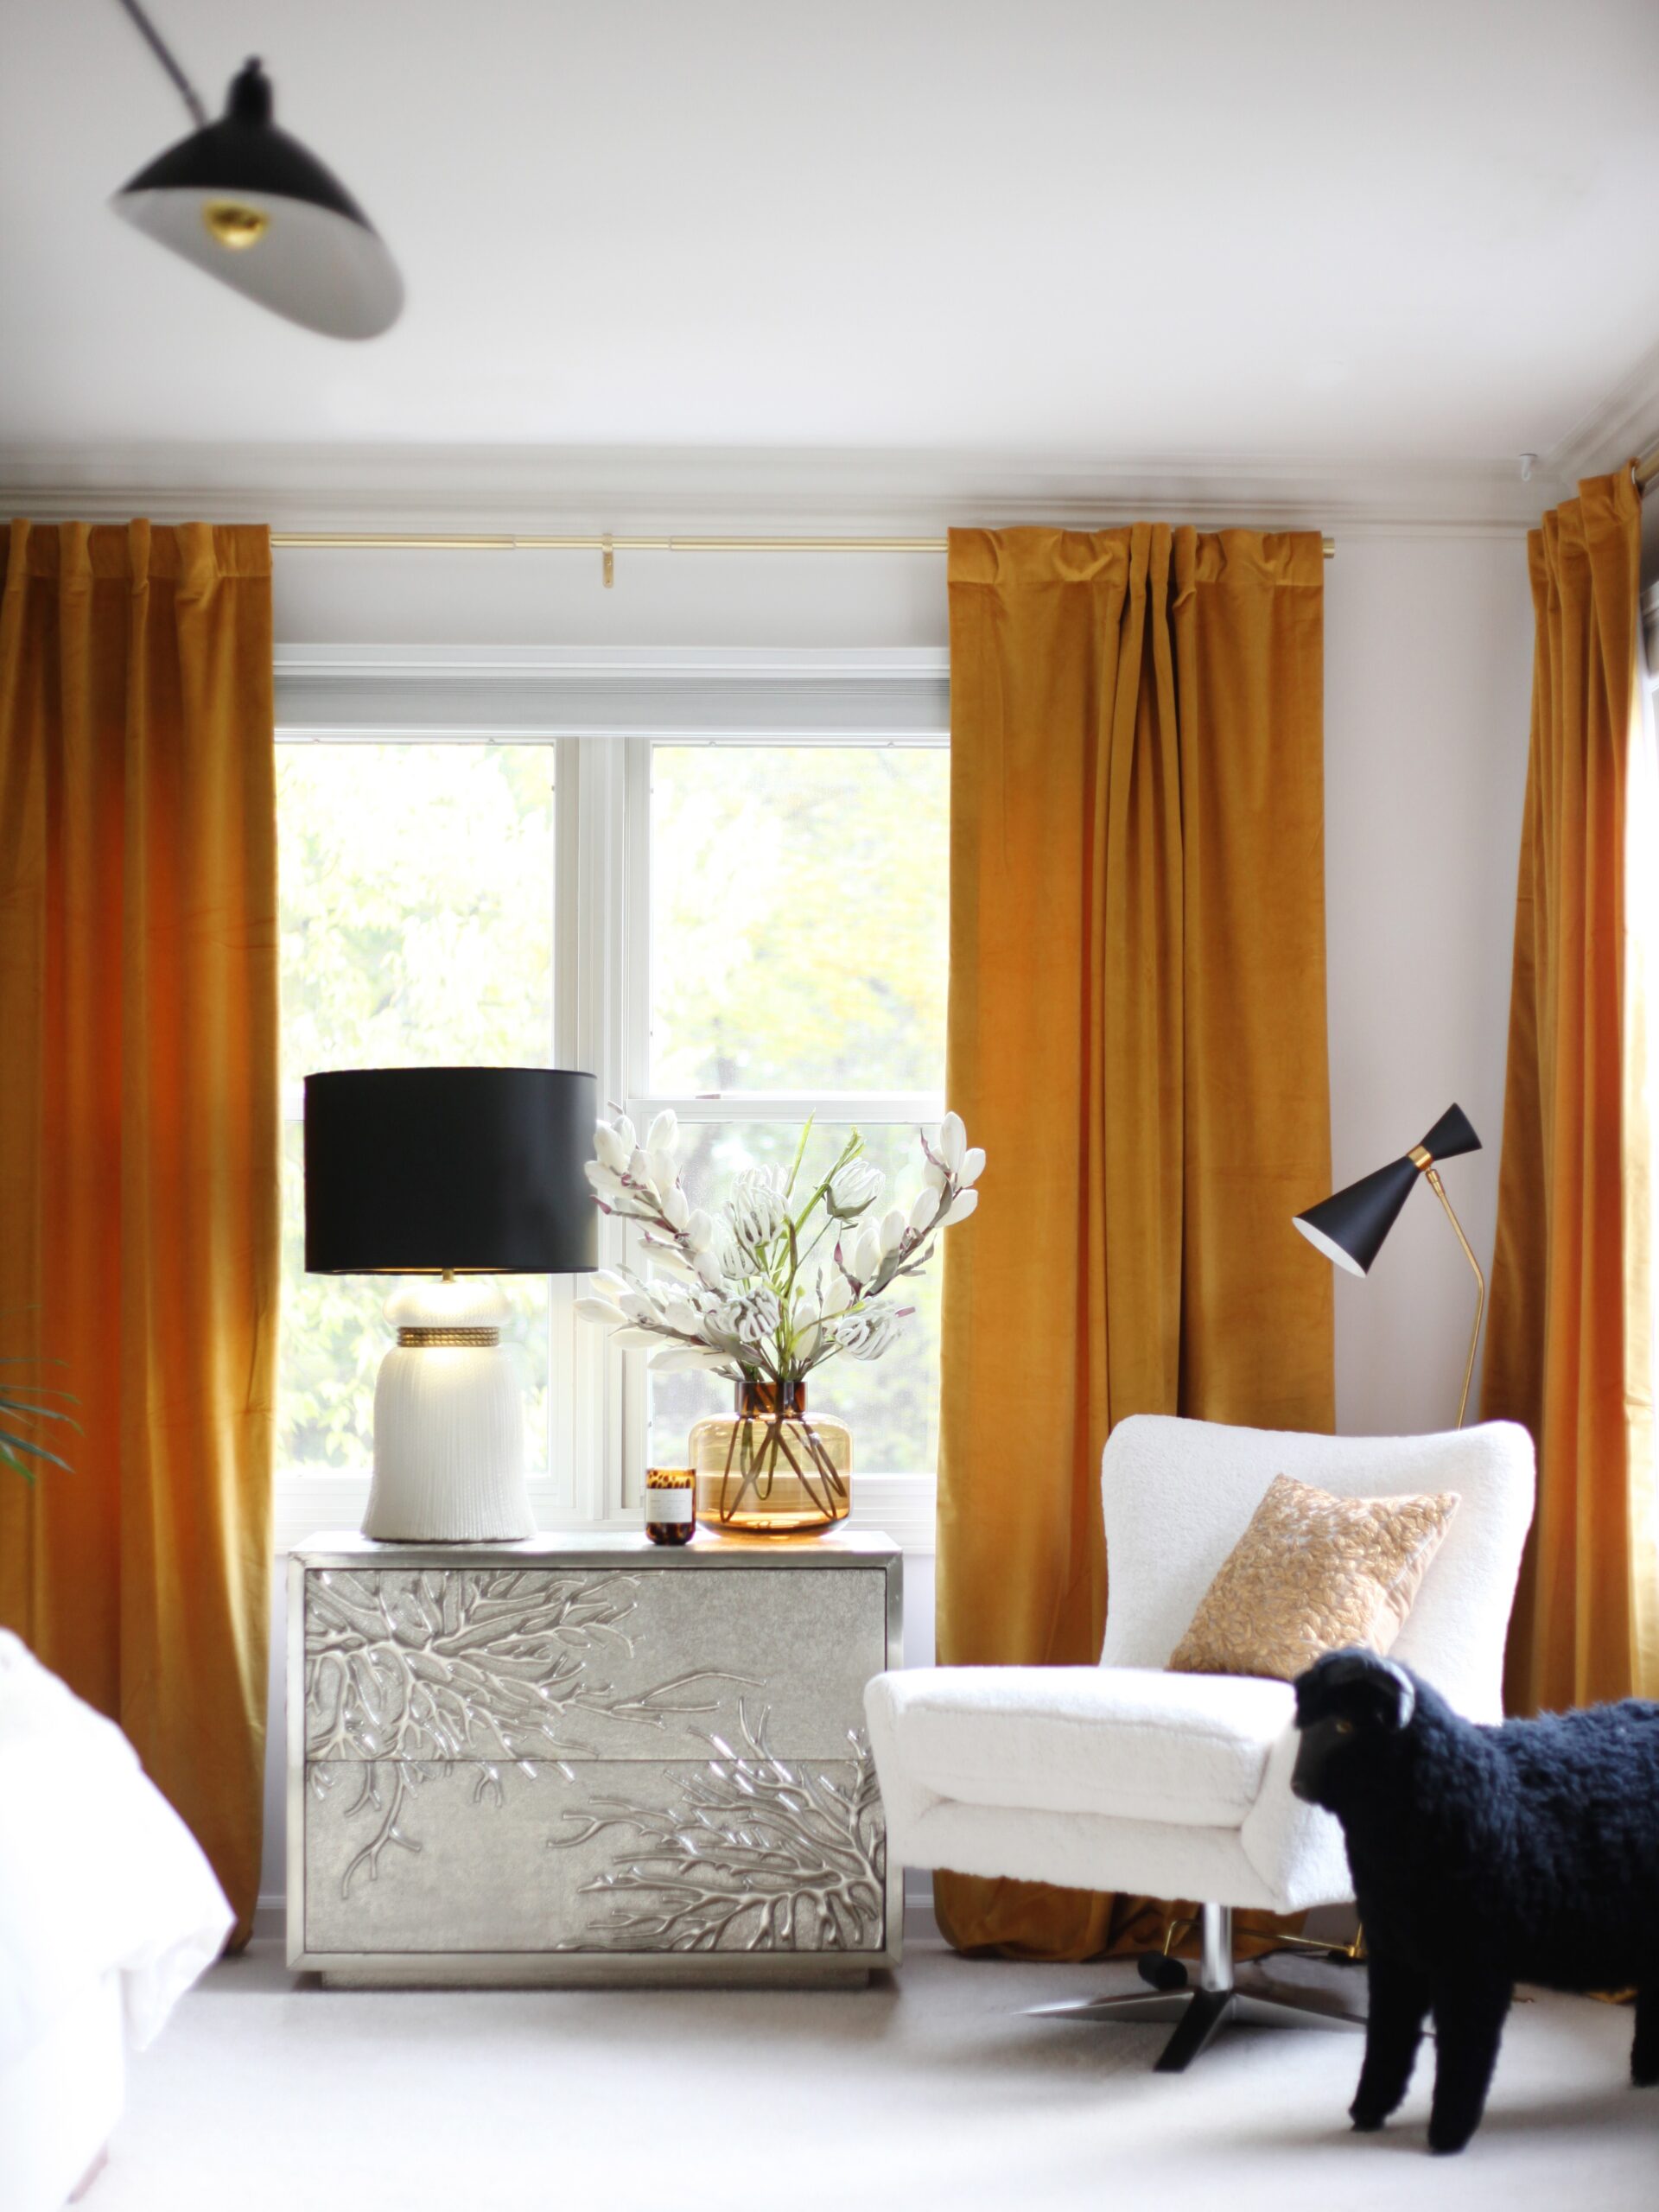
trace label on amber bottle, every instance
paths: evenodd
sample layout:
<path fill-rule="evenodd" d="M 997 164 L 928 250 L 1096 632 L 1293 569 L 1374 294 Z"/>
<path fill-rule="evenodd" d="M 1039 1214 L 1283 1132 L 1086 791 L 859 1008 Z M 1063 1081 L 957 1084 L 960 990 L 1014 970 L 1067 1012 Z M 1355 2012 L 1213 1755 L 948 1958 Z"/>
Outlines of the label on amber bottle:
<path fill-rule="evenodd" d="M 694 1510 L 694 1491 L 689 1487 L 649 1489 L 645 1494 L 645 1510 L 646 1522 L 667 1524 L 682 1524 L 692 1521 Z"/>

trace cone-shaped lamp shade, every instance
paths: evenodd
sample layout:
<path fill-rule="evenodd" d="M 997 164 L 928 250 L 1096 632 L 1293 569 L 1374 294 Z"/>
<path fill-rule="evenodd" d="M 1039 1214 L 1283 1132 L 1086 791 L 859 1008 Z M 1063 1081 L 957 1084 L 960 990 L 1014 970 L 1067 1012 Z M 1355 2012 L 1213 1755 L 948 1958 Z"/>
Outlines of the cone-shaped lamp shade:
<path fill-rule="evenodd" d="M 1463 1109 L 1454 1103 L 1436 1122 L 1422 1141 L 1421 1148 L 1433 1161 L 1463 1155 L 1481 1149 L 1481 1142 Z"/>
<path fill-rule="evenodd" d="M 589 1073 L 544 1069 L 442 1068 L 334 1071 L 306 1077 L 304 1109 L 306 1268 L 318 1273 L 581 1273 L 597 1267 L 597 1213 L 584 1175 L 597 1109 L 596 1082 Z"/>
<path fill-rule="evenodd" d="M 1294 1217 L 1294 1226 L 1326 1257 L 1351 1274 L 1363 1275 L 1369 1271 L 1423 1167 L 1436 1160 L 1480 1149 L 1480 1141 L 1463 1110 L 1454 1104 L 1440 1118 L 1418 1147 Z"/>
<path fill-rule="evenodd" d="M 1294 1217 L 1296 1228 L 1329 1259 L 1351 1274 L 1362 1275 L 1368 1272 L 1417 1179 L 1418 1171 L 1408 1158 L 1402 1158 L 1368 1175 Z"/>
<path fill-rule="evenodd" d="M 271 121 L 271 89 L 257 60 L 251 60 L 232 83 L 225 116 L 171 147 L 131 180 L 111 203 L 124 219 L 215 277 L 286 318 L 323 334 L 357 340 L 379 335 L 397 320 L 404 300 L 402 278 L 383 240 L 336 177 L 300 143 Z"/>

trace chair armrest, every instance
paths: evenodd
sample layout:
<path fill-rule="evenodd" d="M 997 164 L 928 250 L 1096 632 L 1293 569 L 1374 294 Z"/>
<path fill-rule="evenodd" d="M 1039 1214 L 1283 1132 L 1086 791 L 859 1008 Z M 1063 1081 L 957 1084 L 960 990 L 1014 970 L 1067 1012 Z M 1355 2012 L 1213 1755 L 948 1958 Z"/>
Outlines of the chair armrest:
<path fill-rule="evenodd" d="M 1240 1829 L 1240 1843 L 1253 1868 L 1274 1894 L 1280 1911 L 1298 1911 L 1315 1905 L 1352 1902 L 1353 1892 L 1342 1828 L 1334 1816 L 1295 1797 L 1289 1787 L 1299 1738 L 1293 1723 L 1274 1743 L 1260 1793 Z"/>
<path fill-rule="evenodd" d="M 942 1798 L 912 1777 L 899 1745 L 898 1722 L 908 1694 L 918 1677 L 931 1675 L 933 1669 L 919 1669 L 884 1672 L 867 1683 L 864 1696 L 868 1732 L 886 1815 L 888 1853 L 902 1863 L 906 1860 L 907 1840 L 917 1821 Z"/>

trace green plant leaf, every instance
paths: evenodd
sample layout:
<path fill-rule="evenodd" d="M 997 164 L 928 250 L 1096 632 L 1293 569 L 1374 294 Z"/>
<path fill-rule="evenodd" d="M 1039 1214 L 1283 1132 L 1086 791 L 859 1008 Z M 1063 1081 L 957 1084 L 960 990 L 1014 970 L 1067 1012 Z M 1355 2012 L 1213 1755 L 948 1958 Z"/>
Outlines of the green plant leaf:
<path fill-rule="evenodd" d="M 0 1448 L 7 1451 L 9 1458 L 16 1452 L 27 1452 L 35 1459 L 49 1461 L 68 1472 L 73 1471 L 69 1464 L 56 1453 L 27 1438 L 0 1428 Z"/>
<path fill-rule="evenodd" d="M 79 1421 L 68 1413 L 55 1408 L 29 1404 L 20 1400 L 9 1391 L 0 1391 L 0 1414 L 65 1422 L 80 1433 L 84 1433 Z"/>
<path fill-rule="evenodd" d="M 814 1114 L 809 1113 L 800 1135 L 784 1191 L 785 1203 L 791 1198 L 796 1181 L 812 1131 L 815 1117 Z"/>

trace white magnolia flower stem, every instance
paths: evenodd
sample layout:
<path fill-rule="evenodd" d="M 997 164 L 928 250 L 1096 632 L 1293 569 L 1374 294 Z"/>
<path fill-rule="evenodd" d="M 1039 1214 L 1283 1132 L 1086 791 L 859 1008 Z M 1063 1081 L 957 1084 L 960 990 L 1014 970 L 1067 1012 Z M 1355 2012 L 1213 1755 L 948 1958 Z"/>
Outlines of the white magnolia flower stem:
<path fill-rule="evenodd" d="M 620 1321 L 625 1344 L 660 1341 L 665 1351 L 695 1355 L 689 1363 L 740 1382 L 769 1382 L 785 1389 L 844 1351 L 864 1361 L 880 1357 L 912 1308 L 882 1302 L 899 1278 L 923 1274 L 940 1230 L 974 1211 L 985 1154 L 969 1146 L 960 1116 L 944 1116 L 937 1147 L 919 1134 L 928 1173 L 915 1199 L 873 1217 L 885 1179 L 869 1166 L 855 1166 L 867 1147 L 855 1130 L 798 1212 L 789 1211 L 814 1124 L 809 1117 L 784 1182 L 765 1170 L 745 1171 L 723 1215 L 690 1208 L 676 1166 L 677 1127 L 671 1110 L 664 1109 L 641 1141 L 626 1116 L 598 1126 L 588 1175 L 601 1208 L 640 1224 L 646 1249 L 672 1287 L 645 1281 L 627 1268 L 598 1285 L 605 1295 L 581 1302 L 584 1319 Z M 839 1492 L 840 1478 L 810 1427 L 789 1415 L 816 1477 Z M 825 1237 L 834 1237 L 834 1268 L 828 1292 L 821 1266 L 808 1295 L 802 1281 Z M 769 1465 L 781 1448 L 804 1484 L 812 1481 L 780 1432 L 769 1448 Z"/>

